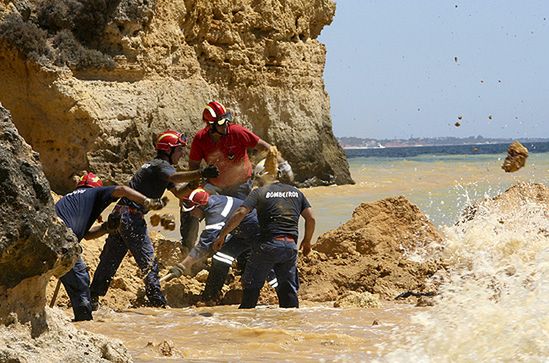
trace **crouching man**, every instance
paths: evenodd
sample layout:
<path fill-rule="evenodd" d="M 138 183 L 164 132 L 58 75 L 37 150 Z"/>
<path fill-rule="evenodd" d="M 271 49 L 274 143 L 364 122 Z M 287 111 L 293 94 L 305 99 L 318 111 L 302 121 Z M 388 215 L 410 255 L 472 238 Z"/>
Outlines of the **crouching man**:
<path fill-rule="evenodd" d="M 315 226 L 315 221 L 310 204 L 301 191 L 290 185 L 279 182 L 277 176 L 256 168 L 256 177 L 260 187 L 253 190 L 242 204 L 231 216 L 215 241 L 213 248 L 218 251 L 223 245 L 226 236 L 237 227 L 244 218 L 255 208 L 257 212 L 261 233 L 259 240 L 253 247 L 252 255 L 245 269 L 242 281 L 244 290 L 240 308 L 254 308 L 257 303 L 261 289 L 270 270 L 274 269 L 278 282 L 277 294 L 280 308 L 299 308 L 298 294 L 299 283 L 297 267 L 298 240 L 298 223 L 300 215 L 305 219 L 305 234 L 301 242 L 304 255 L 308 255 L 311 249 L 311 240 Z"/>

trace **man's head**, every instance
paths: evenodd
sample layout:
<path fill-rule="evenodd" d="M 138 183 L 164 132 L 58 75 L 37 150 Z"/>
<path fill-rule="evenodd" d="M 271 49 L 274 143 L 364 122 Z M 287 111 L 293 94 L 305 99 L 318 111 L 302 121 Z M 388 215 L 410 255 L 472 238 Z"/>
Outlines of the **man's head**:
<path fill-rule="evenodd" d="M 78 182 L 76 187 L 79 188 L 83 187 L 92 188 L 104 186 L 100 178 L 94 174 L 90 172 L 88 172 L 82 176 Z"/>
<path fill-rule="evenodd" d="M 222 104 L 216 101 L 210 101 L 206 106 L 203 111 L 202 117 L 204 121 L 208 124 L 212 133 L 217 133 L 222 135 L 226 135 L 228 131 L 228 125 L 232 120 L 233 116 L 232 112 L 228 111 Z"/>
<path fill-rule="evenodd" d="M 203 212 L 202 208 L 208 204 L 209 197 L 209 193 L 205 191 L 205 190 L 201 188 L 196 188 L 198 189 L 193 190 L 189 196 L 182 199 L 182 208 L 184 212 L 191 212 L 191 216 L 192 215 L 198 218 L 203 218 Z"/>
<path fill-rule="evenodd" d="M 168 161 L 175 166 L 178 163 L 184 152 L 184 148 L 187 144 L 187 138 L 182 134 L 176 131 L 172 130 L 167 130 L 159 135 L 156 141 L 155 146 L 158 155 L 164 155 L 168 157 Z"/>

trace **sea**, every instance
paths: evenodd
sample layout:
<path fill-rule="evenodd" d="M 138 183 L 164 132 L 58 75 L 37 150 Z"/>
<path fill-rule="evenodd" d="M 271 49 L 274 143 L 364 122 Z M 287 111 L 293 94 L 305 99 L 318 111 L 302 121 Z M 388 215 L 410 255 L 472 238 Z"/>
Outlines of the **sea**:
<path fill-rule="evenodd" d="M 355 185 L 329 186 L 303 189 L 313 208 L 317 223 L 315 239 L 349 220 L 354 209 L 361 204 L 401 195 L 420 208 L 444 236 L 439 256 L 417 254 L 423 259 L 443 257 L 454 262 L 432 308 L 385 301 L 382 308 L 334 308 L 332 304 L 305 304 L 298 310 L 286 310 L 264 305 L 253 311 L 242 311 L 233 306 L 174 309 L 140 309 L 114 312 L 100 309 L 94 322 L 79 323 L 81 327 L 123 340 L 137 362 L 187 361 L 192 362 L 442 362 L 549 362 L 549 213 L 542 206 L 532 202 L 518 203 L 509 210 L 485 209 L 472 221 L 456 224 L 466 206 L 497 195 L 519 182 L 539 183 L 549 186 L 549 142 L 525 144 L 530 153 L 525 166 L 517 172 L 507 173 L 501 169 L 508 145 L 465 145 L 345 150 Z M 162 346 L 171 348 L 168 356 Z M 167 237 L 177 238 L 177 231 Z"/>

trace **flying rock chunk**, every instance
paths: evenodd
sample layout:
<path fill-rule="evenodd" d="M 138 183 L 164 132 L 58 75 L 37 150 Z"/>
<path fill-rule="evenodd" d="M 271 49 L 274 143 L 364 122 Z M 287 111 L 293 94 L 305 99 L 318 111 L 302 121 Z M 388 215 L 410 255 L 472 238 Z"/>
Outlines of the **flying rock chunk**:
<path fill-rule="evenodd" d="M 528 156 L 528 149 L 519 142 L 515 140 L 508 148 L 508 154 L 501 168 L 506 172 L 514 172 L 524 167 L 526 160 Z"/>

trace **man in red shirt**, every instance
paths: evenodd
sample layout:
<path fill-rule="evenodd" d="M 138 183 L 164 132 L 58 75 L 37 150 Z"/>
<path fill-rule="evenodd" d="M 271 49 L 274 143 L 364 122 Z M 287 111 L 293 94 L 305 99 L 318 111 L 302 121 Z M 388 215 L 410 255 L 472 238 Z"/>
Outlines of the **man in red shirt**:
<path fill-rule="evenodd" d="M 215 165 L 219 171 L 219 176 L 215 178 L 210 178 L 203 188 L 211 194 L 220 194 L 234 197 L 245 200 L 252 188 L 252 166 L 248 154 L 248 148 L 268 151 L 272 146 L 243 126 L 232 123 L 233 114 L 217 101 L 210 101 L 203 111 L 202 117 L 206 125 L 203 129 L 199 130 L 193 139 L 189 156 L 189 170 L 199 169 L 203 159 L 208 165 Z M 191 217 L 182 211 L 181 216 L 181 226 L 182 242 L 187 248 L 191 248 L 197 236 L 197 223 L 188 221 Z M 293 182 L 293 173 L 289 164 L 279 156 L 278 160 L 280 173 L 285 176 Z"/>
<path fill-rule="evenodd" d="M 205 108 L 203 112 L 203 119 L 207 125 L 196 134 L 192 141 L 189 159 L 189 166 L 190 170 L 198 169 L 202 160 L 205 160 L 208 165 L 216 165 L 220 173 L 218 177 L 209 179 L 207 188 L 218 193 L 244 199 L 249 194 L 251 187 L 252 166 L 248 154 L 247 149 L 251 148 L 260 151 L 268 151 L 271 146 L 248 129 L 240 125 L 232 124 L 233 114 L 217 101 L 211 101 Z M 283 159 L 279 158 L 280 167 L 287 167 L 287 174 L 291 173 L 291 168 Z"/>

